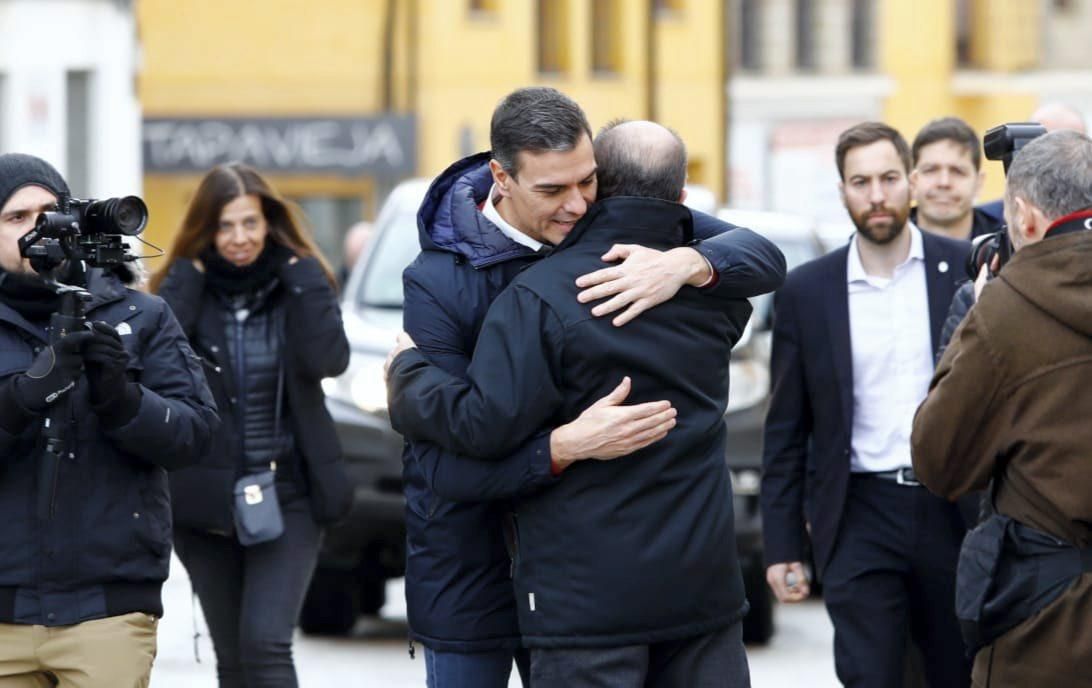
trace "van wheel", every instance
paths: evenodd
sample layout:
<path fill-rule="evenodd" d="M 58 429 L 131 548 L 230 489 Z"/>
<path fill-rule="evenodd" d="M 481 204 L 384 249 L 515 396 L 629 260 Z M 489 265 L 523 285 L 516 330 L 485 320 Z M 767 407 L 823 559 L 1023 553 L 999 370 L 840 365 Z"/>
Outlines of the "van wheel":
<path fill-rule="evenodd" d="M 361 596 L 356 578 L 352 572 L 320 568 L 315 571 L 300 614 L 299 626 L 304 633 L 311 635 L 328 635 L 343 636 L 348 634 L 354 626 L 361 609 Z"/>

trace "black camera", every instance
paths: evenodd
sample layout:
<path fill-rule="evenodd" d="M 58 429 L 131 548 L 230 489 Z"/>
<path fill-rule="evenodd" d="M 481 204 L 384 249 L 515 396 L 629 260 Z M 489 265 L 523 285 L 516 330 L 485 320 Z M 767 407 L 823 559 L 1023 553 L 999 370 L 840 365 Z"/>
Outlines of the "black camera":
<path fill-rule="evenodd" d="M 90 267 L 109 267 L 135 260 L 123 238 L 140 234 L 148 223 L 148 208 L 139 197 L 131 196 L 98 200 L 83 200 L 63 195 L 57 201 L 56 210 L 40 213 L 33 229 L 18 240 L 21 255 L 29 259 L 34 270 L 43 275 L 50 273 L 65 261 L 83 261 Z"/>
<path fill-rule="evenodd" d="M 965 269 L 969 279 L 973 281 L 977 279 L 983 265 L 990 265 L 990 276 L 996 275 L 1011 256 L 1014 251 L 1006 229 L 973 238 L 971 250 L 967 258 Z M 995 255 L 998 259 L 996 271 L 992 266 Z"/>
<path fill-rule="evenodd" d="M 1006 175 L 1014 157 L 1027 143 L 1046 133 L 1046 129 L 1039 123 L 1009 123 L 995 127 L 987 131 L 983 138 L 983 148 L 985 157 L 990 160 L 1001 160 Z M 990 265 L 991 275 L 996 275 L 1011 256 L 1014 250 L 1006 229 L 975 238 L 965 267 L 968 277 L 972 280 L 977 279 L 983 265 Z M 995 255 L 998 259 L 997 270 L 991 268 Z"/>

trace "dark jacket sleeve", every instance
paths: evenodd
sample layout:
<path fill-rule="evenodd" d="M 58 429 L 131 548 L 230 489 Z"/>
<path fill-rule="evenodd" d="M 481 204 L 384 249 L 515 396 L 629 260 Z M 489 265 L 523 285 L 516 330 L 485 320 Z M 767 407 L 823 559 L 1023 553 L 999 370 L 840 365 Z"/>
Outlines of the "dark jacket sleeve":
<path fill-rule="evenodd" d="M 553 418 L 562 403 L 562 396 L 553 371 L 559 371 L 562 352 L 562 326 L 554 313 L 535 295 L 517 284 L 502 292 L 490 308 L 477 341 L 467 379 L 454 376 L 429 362 L 419 350 L 411 349 L 398 354 L 391 366 L 388 382 L 388 397 L 392 426 L 408 439 L 434 441 L 455 452 L 486 458 L 500 458 L 514 450 Z"/>
<path fill-rule="evenodd" d="M 940 361 L 956 330 L 965 318 L 975 302 L 974 282 L 966 282 L 958 288 L 954 296 L 944 323 L 943 322 L 936 360 Z"/>
<path fill-rule="evenodd" d="M 443 498 L 455 501 L 481 501 L 510 498 L 530 493 L 557 481 L 550 471 L 549 432 L 532 438 L 499 460 L 485 460 L 449 451 L 437 444 L 426 441 L 411 441 L 408 456 L 419 463 L 432 491 Z M 471 352 L 465 350 L 466 326 L 453 314 L 458 305 L 448 300 L 458 298 L 452 290 L 443 292 L 416 279 L 412 267 L 404 279 L 404 325 L 407 332 L 430 362 L 455 375 L 464 376 L 471 360 Z"/>
<path fill-rule="evenodd" d="M 199 360 L 170 309 L 161 301 L 152 297 L 160 308 L 157 324 L 142 347 L 141 400 L 136 416 L 122 426 L 103 430 L 114 444 L 125 452 L 168 469 L 178 468 L 195 463 L 207 453 L 212 435 L 219 425 L 219 418 Z"/>
<path fill-rule="evenodd" d="M 803 343 L 798 324 L 795 299 L 783 290 L 775 295 L 774 325 L 772 334 L 771 369 L 772 390 L 764 431 L 763 472 L 760 496 L 766 559 L 767 564 L 801 561 L 804 555 L 805 517 L 803 511 L 808 442 L 812 431 L 812 412 L 804 375 Z"/>
<path fill-rule="evenodd" d="M 700 253 L 709 261 L 717 276 L 717 282 L 709 288 L 709 292 L 719 297 L 734 298 L 746 298 L 774 291 L 783 284 L 786 274 L 786 262 L 783 254 L 773 242 L 748 229 L 732 225 L 700 212 L 692 212 L 695 243 L 692 247 Z"/>
<path fill-rule="evenodd" d="M 1003 360 L 990 348 L 988 331 L 976 307 L 969 314 L 944 354 L 931 383 L 929 393 L 915 414 L 911 438 L 913 468 L 918 479 L 933 493 L 952 500 L 972 491 L 986 487 L 993 473 L 1001 447 L 997 439 L 1004 436 L 1005 418 L 994 410 L 1003 396 L 1001 389 L 1004 372 Z M 983 292 L 984 299 L 990 295 L 988 289 Z"/>
<path fill-rule="evenodd" d="M 317 380 L 338 375 L 345 371 L 349 362 L 350 350 L 336 294 L 316 258 L 306 257 L 280 269 L 279 276 L 288 292 L 286 303 L 286 342 L 289 355 L 293 357 L 293 369 L 306 378 Z"/>
<path fill-rule="evenodd" d="M 501 460 L 480 459 L 447 451 L 438 445 L 430 442 L 412 442 L 409 447 L 414 460 L 418 461 L 424 471 L 431 491 L 447 500 L 462 502 L 487 501 L 509 499 L 531 494 L 560 480 L 550 472 L 550 450 L 549 433 L 542 433 L 531 438 Z"/>
<path fill-rule="evenodd" d="M 204 289 L 204 274 L 196 268 L 191 260 L 179 258 L 172 263 L 158 291 L 158 295 L 167 302 L 186 336 L 190 338 L 194 336 Z"/>

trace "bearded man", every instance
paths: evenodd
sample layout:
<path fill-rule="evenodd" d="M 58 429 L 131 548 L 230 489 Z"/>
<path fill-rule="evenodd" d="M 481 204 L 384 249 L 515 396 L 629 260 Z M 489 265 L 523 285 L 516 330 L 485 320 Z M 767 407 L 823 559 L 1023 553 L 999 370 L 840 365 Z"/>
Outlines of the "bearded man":
<path fill-rule="evenodd" d="M 858 231 L 847 246 L 794 269 L 776 296 L 771 362 L 772 396 L 765 427 L 764 468 L 761 497 L 768 582 L 781 602 L 798 602 L 809 596 L 808 574 L 804 566 L 806 533 L 810 534 L 816 570 L 824 585 L 824 600 L 835 628 L 835 669 L 844 686 L 901 686 L 908 635 L 927 658 L 924 669 L 929 686 L 968 686 L 971 669 L 964 655 L 953 605 L 956 562 L 965 528 L 957 507 L 920 486 L 911 467 L 910 437 L 914 412 L 927 393 L 942 326 L 969 244 L 922 231 L 909 220 L 912 193 L 911 154 L 904 137 L 887 125 L 868 121 L 842 133 L 835 150 L 843 202 Z"/>

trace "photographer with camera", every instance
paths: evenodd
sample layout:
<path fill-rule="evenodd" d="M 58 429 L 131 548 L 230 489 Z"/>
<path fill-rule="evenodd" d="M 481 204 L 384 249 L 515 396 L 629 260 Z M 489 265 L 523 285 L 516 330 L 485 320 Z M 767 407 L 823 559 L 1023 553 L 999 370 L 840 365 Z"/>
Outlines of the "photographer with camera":
<path fill-rule="evenodd" d="M 206 451 L 210 434 L 218 419 L 200 365 L 169 308 L 161 299 L 127 288 L 119 274 L 133 275 L 119 263 L 103 270 L 78 260 L 56 261 L 47 276 L 36 271 L 45 263 L 27 259 L 19 240 L 44 226 L 68 196 L 67 183 L 49 163 L 29 155 L 0 154 L 0 523 L 0 686 L 147 687 L 155 653 L 157 620 L 163 613 L 160 590 L 168 572 L 172 536 L 166 470 L 192 463 Z M 42 243 L 99 256 L 101 249 L 121 246 L 122 228 L 110 235 L 82 235 L 83 214 L 64 225 L 69 238 Z M 80 309 L 88 319 L 63 332 L 48 330 L 73 292 L 85 298 Z M 80 282 L 84 289 L 59 285 L 57 280 Z M 102 228 L 102 219 L 86 222 Z"/>
<path fill-rule="evenodd" d="M 1006 184 L 1005 213 L 1014 254 L 988 283 L 980 276 L 978 301 L 954 335 L 915 418 L 912 435 L 913 465 L 919 480 L 938 495 L 953 499 L 991 483 L 993 514 L 967 536 L 959 560 L 956 605 L 965 641 L 975 657 L 974 685 L 1005 686 L 1049 685 L 1092 686 L 1092 639 L 1085 633 L 1092 599 L 1092 471 L 1088 456 L 1092 437 L 1092 283 L 1092 203 L 1092 139 L 1074 131 L 1055 131 L 1029 141 L 1012 159 Z"/>

